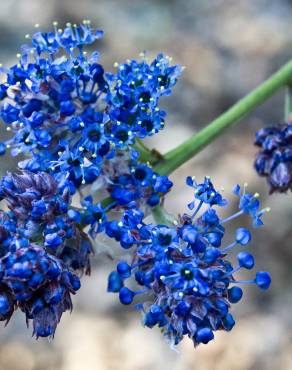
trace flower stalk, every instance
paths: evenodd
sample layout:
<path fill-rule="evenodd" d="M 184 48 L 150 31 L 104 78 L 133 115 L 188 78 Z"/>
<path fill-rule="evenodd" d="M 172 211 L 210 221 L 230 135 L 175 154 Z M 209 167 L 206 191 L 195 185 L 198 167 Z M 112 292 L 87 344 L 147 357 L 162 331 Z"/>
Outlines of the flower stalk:
<path fill-rule="evenodd" d="M 290 61 L 259 86 L 235 104 L 225 112 L 200 131 L 175 148 L 166 153 L 163 160 L 155 166 L 155 170 L 162 175 L 168 175 L 206 147 L 226 130 L 273 95 L 277 91 L 284 86 L 292 84 L 292 61 Z"/>
<path fill-rule="evenodd" d="M 292 121 L 292 86 L 287 86 L 285 97 L 285 103 L 284 114 L 285 122 L 287 122 L 287 123 Z"/>
<path fill-rule="evenodd" d="M 150 149 L 144 144 L 142 140 L 138 138 L 133 146 L 140 154 L 140 155 L 139 159 L 143 162 L 147 163 L 148 162 L 154 164 L 158 163 L 159 161 L 163 159 L 163 157 L 161 153 L 160 153 L 155 149 Z"/>

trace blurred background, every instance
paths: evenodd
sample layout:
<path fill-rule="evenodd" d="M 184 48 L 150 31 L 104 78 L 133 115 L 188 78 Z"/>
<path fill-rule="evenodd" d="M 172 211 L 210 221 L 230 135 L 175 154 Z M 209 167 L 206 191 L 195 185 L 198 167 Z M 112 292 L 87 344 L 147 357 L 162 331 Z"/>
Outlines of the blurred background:
<path fill-rule="evenodd" d="M 172 175 L 175 186 L 166 203 L 167 211 L 184 212 L 192 194 L 184 185 L 185 175 L 195 175 L 200 180 L 205 175 L 210 175 L 218 187 L 223 186 L 229 191 L 235 183 L 249 182 L 250 191 L 257 191 L 261 194 L 264 205 L 272 207 L 272 212 L 265 217 L 266 226 L 254 233 L 252 248 L 257 260 L 257 268 L 271 271 L 273 279 L 271 289 L 264 294 L 253 287 L 247 288 L 244 299 L 231 310 L 238 322 L 231 333 L 218 333 L 215 340 L 207 346 L 201 346 L 195 350 L 187 339 L 178 347 L 178 352 L 171 350 L 157 330 L 143 329 L 138 312 L 118 304 L 117 297 L 106 293 L 106 277 L 113 265 L 101 254 L 96 254 L 91 278 L 84 277 L 82 289 L 74 300 L 74 312 L 64 314 L 53 341 L 31 339 L 22 314 L 16 314 L 6 328 L 2 325 L 0 331 L 0 370 L 243 370 L 292 370 L 292 237 L 291 222 L 292 216 L 291 195 L 268 195 L 266 183 L 254 173 L 253 164 L 256 149 L 253 145 L 254 134 L 261 126 L 281 122 L 283 115 L 283 92 L 279 92 L 272 98 Z M 247 0 L 243 1 L 217 0 L 0 0 L 0 61 L 7 66 L 16 62 L 15 56 L 27 33 L 33 33 L 35 22 L 47 30 L 55 19 L 61 24 L 78 22 L 89 17 L 94 25 L 105 30 L 105 38 L 97 46 L 102 53 L 102 61 L 110 71 L 114 62 L 137 57 L 140 52 L 146 50 L 151 57 L 160 51 L 172 56 L 175 62 L 187 67 L 172 96 L 165 99 L 163 103 L 168 112 L 167 128 L 148 142 L 163 152 L 173 147 L 201 128 L 261 82 L 291 57 L 292 36 L 291 32 L 292 0 Z M 16 162 L 7 157 L 1 159 L 1 173 L 14 167 Z"/>

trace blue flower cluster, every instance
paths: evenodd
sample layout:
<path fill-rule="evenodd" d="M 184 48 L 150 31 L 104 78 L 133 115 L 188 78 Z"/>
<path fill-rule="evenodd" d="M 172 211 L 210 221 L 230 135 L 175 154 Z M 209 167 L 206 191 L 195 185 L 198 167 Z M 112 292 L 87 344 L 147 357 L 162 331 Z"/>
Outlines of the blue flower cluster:
<path fill-rule="evenodd" d="M 181 71 L 181 66 L 170 66 L 170 59 L 160 54 L 149 64 L 144 58 L 140 63 L 134 60 L 118 66 L 117 74 L 105 72 L 99 61 L 99 53 L 95 52 L 88 56 L 83 47 L 102 37 L 102 31 L 92 29 L 88 21 L 78 26 L 68 24 L 64 30 L 55 28 L 55 32 L 38 32 L 32 36 L 30 45 L 22 46 L 18 64 L 9 69 L 3 69 L 6 75 L 6 82 L 0 85 L 0 100 L 3 102 L 0 109 L 0 115 L 7 126 L 7 130 L 14 134 L 12 138 L 0 145 L 0 153 L 4 154 L 9 147 L 13 156 L 23 152 L 31 157 L 19 165 L 23 168 L 32 171 L 46 171 L 49 167 L 59 182 L 69 178 L 73 191 L 82 185 L 92 183 L 100 175 L 103 163 L 112 158 L 121 150 L 129 150 L 129 146 L 135 143 L 136 138 L 143 138 L 159 131 L 163 126 L 165 114 L 158 106 L 159 98 L 170 93 Z"/>
<path fill-rule="evenodd" d="M 145 204 L 152 207 L 160 203 L 160 198 L 169 191 L 173 184 L 168 178 L 167 176 L 161 176 L 153 171 L 153 169 L 146 164 L 140 164 L 133 160 L 129 167 L 129 173 L 124 173 L 113 179 L 112 183 L 109 187 L 109 191 L 112 198 L 117 201 L 119 205 L 138 206 L 140 207 Z"/>
<path fill-rule="evenodd" d="M 8 321 L 16 308 L 20 308 L 33 323 L 33 331 L 36 336 L 53 336 L 63 312 L 72 308 L 70 295 L 75 293 L 80 285 L 79 276 L 90 271 L 90 256 L 93 250 L 91 239 L 101 232 L 111 228 L 105 213 L 110 209 L 134 209 L 139 206 L 145 210 L 158 204 L 163 196 L 170 190 L 172 183 L 166 176 L 161 176 L 139 159 L 140 153 L 135 148 L 136 140 L 151 136 L 163 127 L 166 113 L 158 107 L 160 96 L 169 95 L 181 72 L 181 66 L 171 65 L 171 59 L 160 54 L 153 60 L 148 62 L 144 54 L 141 61 L 132 60 L 120 65 L 116 64 L 116 73 L 106 72 L 99 61 L 100 57 L 98 52 L 87 54 L 85 48 L 103 36 L 103 32 L 92 28 L 88 20 L 79 25 L 68 24 L 61 30 L 55 22 L 53 32 L 37 32 L 31 36 L 27 35 L 28 44 L 22 46 L 16 64 L 10 68 L 1 68 L 2 80 L 0 87 L 0 116 L 11 136 L 7 141 L 0 143 L 0 155 L 4 155 L 9 148 L 12 156 L 25 155 L 25 160 L 19 162 L 20 174 L 7 174 L 0 182 L 0 200 L 5 201 L 9 208 L 8 212 L 1 211 L 0 234 L 0 289 L 0 319 Z M 109 200 L 107 207 L 96 201 L 96 193 L 100 188 Z M 84 186 L 92 183 L 93 195 L 85 196 L 83 190 Z M 79 195 L 79 209 L 71 205 L 71 196 Z"/>
<path fill-rule="evenodd" d="M 74 294 L 80 287 L 79 275 L 90 270 L 89 259 L 92 249 L 90 240 L 74 220 L 69 209 L 71 199 L 68 188 L 58 189 L 57 184 L 53 177 L 46 173 L 33 173 L 25 172 L 21 174 L 9 174 L 3 177 L 0 186 L 0 196 L 7 204 L 10 210 L 7 212 L 1 211 L 0 228 L 0 319 L 8 321 L 16 308 L 18 307 L 25 313 L 27 321 L 33 320 L 33 333 L 37 336 L 53 336 L 63 312 L 72 308 L 70 294 Z M 84 223 L 92 224 L 91 220 L 84 219 Z"/>
<path fill-rule="evenodd" d="M 188 206 L 192 213 L 181 215 L 175 224 L 148 225 L 144 220 L 154 206 L 159 206 L 173 185 L 167 176 L 159 175 L 143 151 L 148 152 L 141 140 L 158 132 L 163 128 L 166 114 L 159 106 L 160 98 L 170 94 L 182 70 L 181 66 L 171 65 L 171 58 L 160 54 L 150 62 L 143 53 L 140 61 L 132 60 L 116 65 L 116 73 L 106 72 L 101 64 L 98 51 L 88 55 L 84 48 L 103 36 L 103 32 L 92 28 L 88 20 L 79 25 L 68 24 L 60 30 L 55 22 L 53 32 L 38 32 L 26 38 L 31 42 L 21 47 L 18 63 L 10 68 L 1 68 L 0 72 L 5 75 L 0 86 L 0 116 L 11 136 L 8 140 L 0 143 L 0 155 L 4 155 L 9 148 L 12 156 L 24 155 L 25 159 L 18 163 L 20 172 L 6 174 L 0 181 L 0 199 L 6 206 L 0 212 L 0 320 L 8 322 L 17 308 L 24 312 L 27 323 L 32 322 L 35 337 L 53 337 L 63 312 L 72 309 L 71 297 L 80 287 L 80 275 L 90 273 L 90 259 L 93 252 L 92 240 L 102 233 L 116 240 L 123 248 L 132 251 L 132 262 L 120 261 L 108 278 L 108 291 L 119 293 L 122 304 L 130 304 L 136 295 L 147 296 L 147 300 L 139 306 L 143 313 L 143 322 L 147 327 L 159 326 L 173 344 L 178 344 L 186 334 L 192 339 L 195 345 L 211 340 L 216 329 L 230 330 L 235 323 L 229 311 L 230 305 L 240 300 L 242 293 L 239 283 L 254 283 L 264 290 L 270 286 L 270 275 L 265 272 L 257 272 L 255 279 L 244 281 L 238 280 L 233 276 L 241 269 L 251 269 L 254 264 L 254 257 L 244 250 L 237 254 L 238 265 L 233 267 L 226 255 L 236 246 L 245 246 L 251 241 L 251 234 L 245 227 L 236 230 L 235 241 L 226 247 L 221 246 L 225 231 L 225 223 L 243 214 L 249 214 L 255 227 L 262 225 L 261 217 L 266 210 L 261 210 L 257 197 L 236 186 L 233 191 L 239 199 L 239 211 L 226 219 L 219 218 L 215 206 L 226 207 L 227 202 L 207 177 L 202 184 L 189 177 L 186 182 L 194 190 L 194 199 Z M 287 179 L 285 173 L 291 171 L 289 153 L 283 150 L 278 137 L 276 142 L 283 156 L 273 158 L 273 163 L 283 175 L 285 187 L 291 186 L 291 178 Z M 291 139 L 291 128 L 289 124 L 280 135 L 282 141 Z M 120 219 L 111 219 L 107 212 L 114 211 L 122 215 Z M 137 290 L 125 284 L 128 279 L 142 288 Z M 275 143 L 270 151 L 265 153 L 270 168 L 270 159 Z"/>
<path fill-rule="evenodd" d="M 124 145 L 124 142 L 133 142 L 135 137 L 143 138 L 156 133 L 163 128 L 165 113 L 158 107 L 159 98 L 164 95 L 170 95 L 172 87 L 176 84 L 177 79 L 181 72 L 181 67 L 168 65 L 172 59 L 159 54 L 149 65 L 144 59 L 141 63 L 133 60 L 117 66 L 118 70 L 117 74 L 111 76 L 112 83 L 107 98 L 109 105 L 109 116 L 112 121 L 117 123 L 113 131 L 113 137 L 117 131 L 121 140 L 118 144 Z"/>
<path fill-rule="evenodd" d="M 255 168 L 258 174 L 267 178 L 271 193 L 274 192 L 285 192 L 292 189 L 292 122 L 281 125 L 277 125 L 259 130 L 256 135 L 255 143 L 260 149 L 255 161 Z"/>
<path fill-rule="evenodd" d="M 220 217 L 215 209 L 216 206 L 226 206 L 227 202 L 215 188 L 209 178 L 205 178 L 204 183 L 198 184 L 193 178 L 187 178 L 187 184 L 194 188 L 194 201 L 188 204 L 193 213 L 181 215 L 175 225 L 153 225 L 143 223 L 143 213 L 135 210 L 125 212 L 120 222 L 114 221 L 109 223 L 106 231 L 109 236 L 118 240 L 123 248 L 135 247 L 131 263 L 120 261 L 108 278 L 108 291 L 119 293 L 120 302 L 127 305 L 132 303 L 135 296 L 145 296 L 144 303 L 137 304 L 143 313 L 143 324 L 150 328 L 158 326 L 171 343 L 176 345 L 186 336 L 191 338 L 195 346 L 201 343 L 207 343 L 214 338 L 214 332 L 218 330 L 230 331 L 235 323 L 230 311 L 230 306 L 240 300 L 243 293 L 238 284 L 252 283 L 264 290 L 269 288 L 271 280 L 268 272 L 258 271 L 252 280 L 239 280 L 234 275 L 244 269 L 251 270 L 254 266 L 254 257 L 244 249 L 251 240 L 251 234 L 248 229 L 241 227 L 236 230 L 234 241 L 226 246 L 222 245 L 225 232 L 225 223 L 245 213 L 250 215 L 255 226 L 262 224 L 261 217 L 267 210 L 261 210 L 257 195 L 248 194 L 237 186 L 234 191 L 239 197 L 239 212 L 225 219 Z M 233 266 L 227 255 L 237 246 L 241 249 L 237 255 L 237 265 Z M 128 279 L 132 282 L 129 288 L 125 284 Z M 142 288 L 133 289 L 134 282 Z"/>

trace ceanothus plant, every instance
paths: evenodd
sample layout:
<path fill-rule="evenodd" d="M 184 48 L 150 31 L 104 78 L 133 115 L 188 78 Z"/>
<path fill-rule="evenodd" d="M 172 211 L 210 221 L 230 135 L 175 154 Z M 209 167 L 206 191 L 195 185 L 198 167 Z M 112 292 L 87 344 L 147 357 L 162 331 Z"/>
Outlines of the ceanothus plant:
<path fill-rule="evenodd" d="M 116 72 L 106 72 L 100 62 L 100 55 L 96 50 L 89 55 L 84 48 L 103 37 L 103 32 L 92 28 L 88 20 L 79 25 L 67 24 L 64 29 L 59 29 L 56 21 L 52 32 L 39 32 L 27 37 L 28 44 L 22 46 L 16 64 L 9 68 L 0 68 L 3 76 L 0 86 L 0 116 L 10 135 L 9 139 L 0 143 L 0 154 L 21 155 L 17 172 L 4 175 L 0 183 L 0 198 L 3 204 L 0 214 L 0 320 L 8 322 L 17 308 L 24 313 L 27 323 L 32 323 L 34 337 L 53 337 L 63 312 L 72 309 L 71 297 L 79 290 L 81 275 L 90 273 L 90 260 L 94 251 L 94 241 L 100 233 L 117 241 L 118 245 L 127 252 L 127 256 L 116 264 L 108 279 L 108 291 L 118 293 L 121 304 L 130 305 L 138 295 L 137 308 L 141 311 L 144 325 L 150 328 L 158 326 L 172 345 L 176 345 L 187 335 L 195 345 L 210 342 L 217 330 L 230 331 L 235 323 L 229 310 L 242 298 L 241 284 L 253 284 L 266 291 L 272 282 L 268 272 L 258 271 L 248 281 L 237 278 L 237 272 L 242 269 L 252 270 L 255 263 L 254 258 L 246 249 L 252 238 L 251 231 L 243 227 L 237 228 L 232 242 L 225 244 L 225 227 L 234 219 L 244 215 L 250 217 L 254 228 L 263 225 L 262 216 L 270 209 L 261 209 L 258 194 L 248 194 L 246 187 L 234 186 L 233 193 L 238 199 L 238 211 L 229 217 L 222 217 L 217 208 L 228 206 L 228 202 L 207 177 L 201 183 L 189 176 L 185 181 L 193 190 L 193 198 L 188 205 L 189 213 L 176 216 L 167 215 L 161 206 L 172 185 L 168 175 L 209 144 L 229 126 L 266 99 L 276 90 L 292 83 L 292 62 L 288 63 L 263 84 L 194 136 L 164 155 L 145 146 L 143 139 L 162 131 L 167 114 L 159 106 L 161 97 L 170 95 L 183 69 L 178 65 L 173 65 L 170 57 L 159 54 L 152 61 L 142 53 L 140 59 L 115 64 Z M 292 190 L 292 129 L 289 110 L 285 124 L 262 129 L 257 133 L 256 144 L 261 148 L 255 163 L 257 172 L 268 179 L 272 193 Z M 237 248 L 237 263 L 233 265 L 229 256 Z M 147 221 L 152 213 L 154 222 Z"/>

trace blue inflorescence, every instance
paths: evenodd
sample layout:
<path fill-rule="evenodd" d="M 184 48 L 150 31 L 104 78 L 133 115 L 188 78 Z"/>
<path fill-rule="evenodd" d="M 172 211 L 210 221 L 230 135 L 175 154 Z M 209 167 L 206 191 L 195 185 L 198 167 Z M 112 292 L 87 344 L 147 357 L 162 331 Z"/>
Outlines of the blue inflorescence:
<path fill-rule="evenodd" d="M 251 216 L 254 226 L 262 225 L 261 217 L 268 209 L 261 210 L 257 195 L 248 194 L 237 186 L 234 191 L 239 197 L 239 211 L 231 217 L 221 219 L 216 210 L 215 206 L 226 206 L 227 202 L 215 188 L 209 178 L 205 178 L 204 183 L 198 184 L 193 178 L 187 178 L 187 184 L 194 188 L 194 201 L 188 204 L 193 213 L 182 215 L 174 225 L 153 225 L 143 223 L 143 213 L 133 210 L 125 212 L 120 222 L 113 221 L 107 225 L 107 234 L 120 242 L 123 248 L 135 247 L 133 259 L 130 264 L 121 260 L 117 265 L 116 270 L 111 273 L 108 280 L 108 291 L 119 293 L 120 302 L 126 305 L 131 304 L 137 295 L 143 297 L 143 303 L 137 306 L 143 311 L 143 324 L 148 327 L 158 326 L 172 344 L 178 344 L 186 335 L 190 337 L 195 345 L 208 342 L 214 338 L 214 332 L 218 330 L 230 331 L 235 323 L 230 311 L 231 304 L 236 303 L 241 299 L 243 293 L 238 284 L 253 283 L 263 290 L 268 289 L 271 281 L 270 276 L 267 272 L 257 272 L 255 278 L 248 280 L 240 280 L 235 277 L 236 273 L 244 269 L 251 270 L 255 263 L 252 255 L 245 250 L 245 246 L 251 241 L 251 231 L 241 227 L 236 230 L 234 241 L 225 247 L 222 243 L 225 232 L 225 223 L 245 213 Z M 241 249 L 237 255 L 237 264 L 233 266 L 227 256 L 236 247 Z M 133 290 L 133 281 L 141 288 Z M 131 283 L 130 288 L 125 285 L 128 278 Z"/>
<path fill-rule="evenodd" d="M 169 95 L 181 72 L 181 66 L 170 66 L 170 58 L 160 54 L 149 64 L 145 58 L 139 62 L 134 60 L 117 66 L 117 74 L 105 72 L 99 61 L 99 52 L 94 52 L 88 56 L 83 47 L 102 37 L 102 31 L 91 29 L 89 22 L 77 26 L 67 25 L 66 29 L 48 33 L 38 32 L 31 38 L 31 45 L 23 45 L 18 64 L 9 69 L 2 69 L 6 74 L 6 82 L 0 85 L 2 103 L 0 114 L 9 131 L 13 133 L 13 137 L 0 145 L 0 154 L 4 154 L 7 147 L 11 150 L 11 154 L 29 153 L 31 158 L 20 164 L 21 168 L 33 171 L 45 171 L 50 167 L 59 182 L 67 178 L 72 182 L 73 189 L 85 184 L 91 183 L 101 175 L 102 165 L 122 150 L 128 150 L 137 138 L 143 138 L 158 132 L 164 125 L 165 112 L 159 108 L 159 98 L 164 95 Z"/>
<path fill-rule="evenodd" d="M 186 183 L 194 189 L 194 199 L 188 206 L 193 214 L 181 216 L 175 225 L 154 225 L 145 223 L 144 218 L 152 208 L 159 205 L 173 185 L 168 176 L 160 175 L 140 153 L 146 150 L 141 140 L 158 132 L 164 127 L 166 114 L 159 106 L 160 98 L 170 94 L 182 70 L 181 66 L 171 65 L 171 58 L 160 54 L 150 62 L 143 53 L 142 59 L 114 65 L 117 69 L 115 73 L 106 72 L 101 64 L 98 51 L 88 55 L 84 48 L 103 36 L 103 31 L 92 29 L 88 20 L 79 25 L 66 24 L 65 29 L 58 29 L 55 22 L 53 32 L 37 32 L 30 38 L 30 44 L 21 46 L 18 63 L 10 68 L 0 68 L 5 80 L 0 85 L 0 116 L 11 135 L 9 139 L 0 143 L 0 156 L 9 151 L 13 156 L 22 155 L 18 173 L 8 173 L 0 181 L 0 199 L 6 208 L 0 211 L 0 320 L 8 322 L 17 308 L 24 312 L 28 325 L 32 320 L 33 334 L 37 337 L 52 337 L 63 313 L 72 309 L 71 297 L 78 291 L 82 274 L 90 274 L 90 259 L 93 252 L 92 240 L 102 233 L 118 241 L 121 247 L 134 253 L 131 263 L 121 260 L 108 278 L 108 291 L 118 293 L 122 304 L 131 304 L 136 295 L 149 297 L 139 306 L 143 313 L 143 322 L 147 327 L 159 326 L 172 343 L 177 344 L 187 334 L 195 344 L 208 342 L 218 329 L 231 330 L 235 322 L 229 312 L 230 305 L 241 300 L 242 290 L 236 284 L 252 282 L 264 289 L 269 288 L 270 278 L 267 272 L 258 272 L 253 280 L 241 281 L 233 277 L 238 270 L 254 268 L 254 257 L 243 249 L 238 254 L 235 268 L 227 259 L 227 254 L 236 246 L 245 246 L 251 241 L 251 232 L 244 228 L 237 228 L 234 242 L 222 248 L 226 222 L 246 213 L 252 218 L 254 227 L 262 225 L 261 217 L 266 210 L 261 210 L 257 197 L 236 186 L 233 191 L 239 199 L 239 211 L 226 219 L 221 219 L 214 208 L 228 203 L 207 176 L 202 184 L 189 177 Z M 128 279 L 139 285 L 138 291 L 125 284 Z M 281 172 L 291 163 L 280 159 Z M 108 213 L 113 210 L 121 216 L 113 220 Z M 287 126 L 285 136 L 288 141 L 291 129 Z"/>
<path fill-rule="evenodd" d="M 68 188 L 59 190 L 56 182 L 52 176 L 44 172 L 36 173 L 25 172 L 21 174 L 9 174 L 3 177 L 0 186 L 0 194 L 10 209 L 6 212 L 1 211 L 0 218 L 0 284 L 1 288 L 0 297 L 0 320 L 9 320 L 14 310 L 18 307 L 25 313 L 27 320 L 33 320 L 33 331 L 36 337 L 53 335 L 63 312 L 72 308 L 70 295 L 75 293 L 80 287 L 79 275 L 90 272 L 89 256 L 92 252 L 91 242 L 86 234 L 80 229 L 78 224 L 70 217 L 69 207 L 71 203 L 71 199 Z M 84 219 L 84 223 L 92 221 Z"/>
<path fill-rule="evenodd" d="M 292 122 L 289 123 L 260 129 L 257 133 L 255 143 L 260 149 L 255 161 L 255 169 L 260 176 L 266 177 L 269 185 L 271 192 L 285 192 L 289 190 L 292 191 Z"/>
<path fill-rule="evenodd" d="M 66 24 L 65 29 L 59 29 L 54 22 L 54 32 L 36 32 L 32 37 L 26 36 L 30 43 L 22 46 L 18 59 L 18 63 L 10 68 L 0 68 L 4 77 L 0 86 L 0 115 L 10 135 L 9 139 L 0 143 L 0 156 L 9 151 L 14 156 L 25 154 L 26 159 L 19 162 L 20 174 L 8 174 L 0 181 L 0 198 L 9 207 L 9 211 L 1 211 L 0 234 L 0 320 L 8 321 L 17 307 L 25 313 L 27 321 L 33 320 L 33 331 L 36 336 L 53 336 L 62 313 L 72 308 L 70 296 L 79 289 L 81 273 L 90 273 L 90 256 L 93 250 L 91 239 L 110 227 L 106 214 L 107 210 L 140 207 L 145 210 L 158 204 L 161 198 L 170 190 L 172 183 L 166 176 L 161 176 L 139 158 L 139 153 L 133 146 L 137 140 L 153 135 L 163 128 L 166 114 L 159 106 L 160 97 L 170 94 L 181 72 L 181 66 L 171 65 L 171 59 L 160 54 L 153 60 L 149 62 L 143 54 L 140 61 L 134 60 L 115 65 L 116 73 L 106 72 L 99 61 L 99 52 L 87 53 L 84 48 L 102 37 L 104 32 L 92 28 L 88 20 L 79 25 Z M 93 196 L 84 196 L 83 187 L 91 185 L 94 193 L 101 189 L 110 201 L 104 206 Z M 74 194 L 79 194 L 79 207 L 72 206 L 71 199 Z"/>

